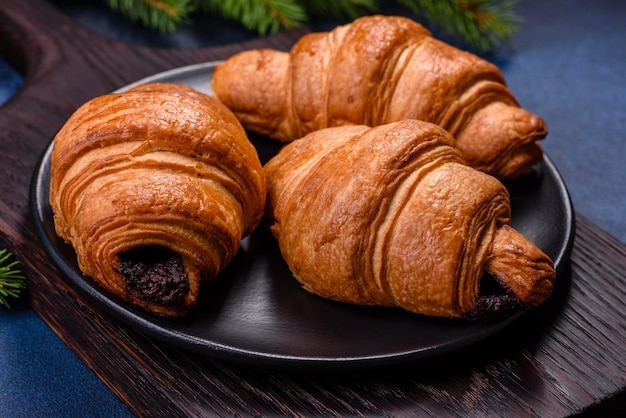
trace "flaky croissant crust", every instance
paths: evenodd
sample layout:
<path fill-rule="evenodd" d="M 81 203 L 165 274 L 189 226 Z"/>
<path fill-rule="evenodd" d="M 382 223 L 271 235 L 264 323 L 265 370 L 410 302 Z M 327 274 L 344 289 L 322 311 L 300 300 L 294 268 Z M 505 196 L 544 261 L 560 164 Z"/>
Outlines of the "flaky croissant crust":
<path fill-rule="evenodd" d="M 238 117 L 246 128 L 286 142 L 292 141 L 318 129 L 349 124 L 374 126 L 404 119 L 419 119 L 440 125 L 455 137 L 469 165 L 502 179 L 510 179 L 529 172 L 534 164 L 542 159 L 543 153 L 538 141 L 547 135 L 547 127 L 542 119 L 520 107 L 497 67 L 484 59 L 435 39 L 423 26 L 407 18 L 390 16 L 367 16 L 328 32 L 306 34 L 296 43 L 289 53 L 267 49 L 245 51 L 234 56 L 215 69 L 211 85 L 215 93 Z"/>
<path fill-rule="evenodd" d="M 356 304 L 398 306 L 413 312 L 434 316 L 455 317 L 467 316 L 477 305 L 479 286 L 485 272 L 492 274 L 525 306 L 538 306 L 550 295 L 555 275 L 551 259 L 510 226 L 510 205 L 508 191 L 497 179 L 467 166 L 451 135 L 437 125 L 413 120 L 405 120 L 372 128 L 364 126 L 345 126 L 319 130 L 289 144 L 265 165 L 268 187 L 267 217 L 284 258 L 295 276 L 307 290 L 327 298 Z"/>
<path fill-rule="evenodd" d="M 263 213 L 266 193 L 264 174 L 256 151 L 236 117 L 217 100 L 185 86 L 166 83 L 151 83 L 138 86 L 123 93 L 108 94 L 87 102 L 72 115 L 55 137 L 51 161 L 50 202 L 58 235 L 74 246 L 80 270 L 115 295 L 160 315 L 182 316 L 195 304 L 201 282 L 214 278 L 237 252 L 241 238 L 258 225 Z M 130 287 L 120 271 L 120 255 L 137 248 L 165 248 L 180 255 L 190 287 L 181 303 L 171 306 L 143 299 Z"/>

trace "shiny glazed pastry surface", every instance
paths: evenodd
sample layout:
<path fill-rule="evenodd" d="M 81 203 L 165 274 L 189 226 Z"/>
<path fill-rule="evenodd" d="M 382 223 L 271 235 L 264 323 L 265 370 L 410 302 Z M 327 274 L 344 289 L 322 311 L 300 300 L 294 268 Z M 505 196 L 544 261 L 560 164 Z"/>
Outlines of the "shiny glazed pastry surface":
<path fill-rule="evenodd" d="M 138 86 L 126 92 L 97 97 L 79 108 L 56 135 L 51 160 L 50 200 L 57 234 L 74 247 L 80 270 L 112 294 L 158 315 L 177 317 L 182 316 L 195 305 L 201 283 L 213 279 L 237 252 L 242 237 L 250 233 L 259 223 L 263 213 L 266 194 L 264 174 L 256 151 L 236 117 L 220 101 L 185 86 L 165 83 L 152 83 Z"/>
<path fill-rule="evenodd" d="M 529 172 L 534 164 L 544 157 L 538 141 L 547 135 L 547 127 L 542 119 L 520 107 L 497 67 L 486 60 L 436 39 L 420 24 L 402 17 L 367 16 L 328 32 L 308 34 L 302 37 L 289 53 L 267 49 L 245 51 L 234 56 L 216 68 L 212 83 L 213 91 L 238 117 L 246 128 L 286 142 L 296 139 L 321 128 L 352 124 L 374 126 L 404 119 L 419 119 L 440 125 L 455 137 L 469 165 L 501 179 L 511 179 Z"/>
<path fill-rule="evenodd" d="M 552 260 L 526 238 L 510 226 L 510 204 L 508 192 L 499 180 L 466 165 L 453 137 L 437 125 L 414 120 L 405 120 L 372 128 L 354 125 L 319 130 L 287 145 L 264 166 L 269 188 L 266 215 L 283 256 L 295 277 L 309 291 L 324 297 L 353 304 L 395 306 L 417 313 L 434 316 L 478 318 L 507 312 L 522 307 L 535 307 L 544 302 L 551 293 L 555 276 Z M 484 283 L 492 280 L 499 291 L 486 293 Z"/>

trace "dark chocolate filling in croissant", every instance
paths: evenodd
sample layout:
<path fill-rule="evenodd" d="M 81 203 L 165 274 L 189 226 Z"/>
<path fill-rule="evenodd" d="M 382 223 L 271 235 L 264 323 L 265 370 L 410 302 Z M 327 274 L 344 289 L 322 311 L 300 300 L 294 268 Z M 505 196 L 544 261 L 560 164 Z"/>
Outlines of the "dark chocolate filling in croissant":
<path fill-rule="evenodd" d="M 120 270 L 127 284 L 137 296 L 146 301 L 169 306 L 182 306 L 186 295 L 189 291 L 189 281 L 183 267 L 182 259 L 180 255 L 166 248 L 145 246 L 133 249 L 120 254 Z"/>
<path fill-rule="evenodd" d="M 485 273 L 479 283 L 479 287 L 477 299 L 474 308 L 465 314 L 465 318 L 471 321 L 482 320 L 487 320 L 495 318 L 501 318 L 514 313 L 524 308 L 525 304 L 519 300 L 516 296 L 493 275 Z"/>

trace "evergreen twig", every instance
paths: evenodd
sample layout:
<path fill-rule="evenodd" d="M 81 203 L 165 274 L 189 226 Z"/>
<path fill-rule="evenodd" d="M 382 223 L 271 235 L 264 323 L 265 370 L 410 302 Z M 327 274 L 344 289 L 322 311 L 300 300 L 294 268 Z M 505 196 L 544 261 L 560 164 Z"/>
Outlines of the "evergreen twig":
<path fill-rule="evenodd" d="M 196 9 L 197 0 L 105 0 L 110 8 L 121 13 L 127 17 L 132 21 L 141 23 L 148 27 L 164 32 L 173 32 L 182 24 L 189 23 L 189 14 Z"/>
<path fill-rule="evenodd" d="M 245 28 L 255 31 L 261 35 L 265 35 L 271 33 L 275 33 L 284 28 L 288 29 L 304 25 L 307 21 L 307 16 L 302 6 L 298 0 L 231 0 L 227 1 L 219 0 L 197 0 L 201 10 L 207 11 L 211 14 L 215 14 L 220 15 L 227 19 L 241 23 Z"/>
<path fill-rule="evenodd" d="M 497 0 L 493 1 L 483 0 L 396 0 L 413 12 L 422 15 L 428 20 L 435 23 L 448 33 L 463 40 L 475 48 L 483 52 L 491 51 L 504 42 L 508 41 L 511 35 L 517 30 L 522 19 L 514 11 L 518 0 Z"/>
<path fill-rule="evenodd" d="M 4 305 L 6 308 L 11 308 L 7 298 L 18 298 L 22 290 L 26 288 L 25 278 L 20 271 L 14 267 L 20 262 L 16 261 L 8 262 L 12 254 L 3 249 L 4 250 L 0 250 L 0 305 Z"/>
<path fill-rule="evenodd" d="M 335 0 L 331 1 L 309 0 L 105 0 L 111 8 L 118 11 L 132 20 L 165 33 L 174 31 L 191 20 L 190 14 L 195 11 L 200 11 L 239 23 L 248 29 L 264 35 L 307 24 L 314 17 L 353 18 L 377 12 L 379 3 L 384 0 Z M 489 52 L 508 40 L 517 29 L 522 19 L 513 11 L 518 0 L 395 0 L 397 4 L 437 25 L 444 31 L 482 52 Z"/>

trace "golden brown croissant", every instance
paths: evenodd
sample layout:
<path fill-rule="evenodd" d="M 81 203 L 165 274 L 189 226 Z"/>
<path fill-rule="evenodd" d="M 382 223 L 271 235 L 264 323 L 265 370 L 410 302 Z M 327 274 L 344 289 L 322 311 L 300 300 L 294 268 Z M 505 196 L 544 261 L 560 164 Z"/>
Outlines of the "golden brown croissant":
<path fill-rule="evenodd" d="M 452 136 L 437 125 L 415 120 L 405 120 L 371 128 L 357 125 L 328 128 L 314 132 L 287 145 L 264 166 L 269 189 L 266 214 L 283 256 L 292 272 L 307 290 L 327 298 L 362 305 L 397 306 L 416 313 L 447 317 L 479 317 L 527 306 L 533 307 L 542 303 L 551 293 L 556 274 L 551 259 L 510 225 L 510 196 L 500 181 L 465 164 Z M 486 291 L 489 281 L 502 284 L 502 292 Z"/>
<path fill-rule="evenodd" d="M 521 108 L 507 86 L 499 69 L 488 61 L 435 39 L 425 28 L 410 19 L 399 17 L 370 16 L 357 19 L 351 24 L 338 27 L 327 33 L 313 33 L 303 36 L 289 53 L 267 49 L 246 51 L 238 54 L 216 67 L 212 81 L 213 91 L 241 120 L 245 128 L 287 142 L 321 128 L 351 124 L 374 126 L 404 119 L 419 119 L 440 125 L 456 138 L 468 164 L 501 179 L 511 179 L 530 171 L 533 165 L 544 157 L 538 141 L 546 136 L 548 130 L 541 118 Z"/>
<path fill-rule="evenodd" d="M 57 234 L 74 247 L 80 269 L 111 293 L 133 304 L 163 316 L 182 316 L 195 305 L 201 283 L 213 279 L 238 251 L 241 238 L 257 226 L 263 214 L 266 192 L 264 173 L 256 151 L 236 117 L 220 101 L 185 86 L 165 83 L 153 83 L 138 86 L 124 93 L 104 95 L 87 102 L 72 115 L 55 137 L 51 163 L 50 199 Z"/>

